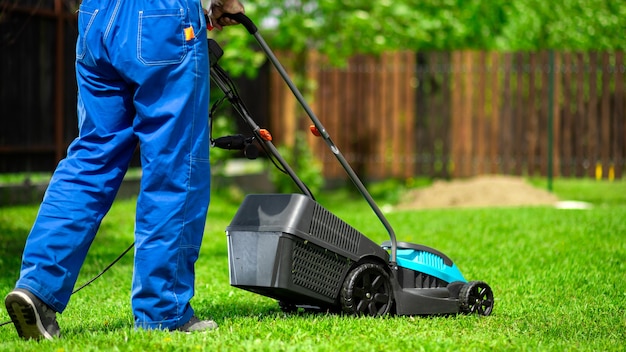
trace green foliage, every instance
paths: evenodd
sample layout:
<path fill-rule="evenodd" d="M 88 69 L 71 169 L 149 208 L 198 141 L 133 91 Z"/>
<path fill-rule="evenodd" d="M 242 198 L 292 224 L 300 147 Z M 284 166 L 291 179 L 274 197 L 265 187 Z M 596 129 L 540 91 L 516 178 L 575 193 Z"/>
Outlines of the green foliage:
<path fill-rule="evenodd" d="M 212 116 L 212 138 L 217 138 L 235 133 L 235 124 L 232 117 L 225 115 Z M 233 158 L 235 151 L 222 149 L 215 147 L 210 147 L 210 157 L 212 168 L 212 173 L 215 174 L 222 175 L 227 161 Z"/>
<path fill-rule="evenodd" d="M 322 165 L 313 154 L 309 148 L 301 133 L 297 133 L 295 147 L 290 147 L 283 145 L 277 147 L 280 154 L 294 170 L 296 174 L 315 196 L 320 191 L 324 183 L 322 171 Z M 279 193 L 300 193 L 299 189 L 290 177 L 272 165 L 269 172 L 270 181 L 275 185 L 276 189 Z"/>
<path fill-rule="evenodd" d="M 224 52 L 223 56 L 219 59 L 219 64 L 232 78 L 241 76 L 252 77 L 256 76 L 258 68 L 265 62 L 265 56 L 255 48 L 252 42 L 253 40 L 250 34 L 241 26 L 227 27 L 222 33 L 217 31 L 210 32 L 210 36 L 217 41 L 222 48 Z"/>
<path fill-rule="evenodd" d="M 567 0 L 546 2 L 538 0 L 513 1 L 505 9 L 507 20 L 502 28 L 502 32 L 494 47 L 498 49 L 511 50 L 563 49 L 568 50 L 592 50 L 625 49 L 626 45 L 622 39 L 626 24 L 626 10 L 621 1 L 586 0 Z"/>
<path fill-rule="evenodd" d="M 504 0 L 396 0 L 363 1 L 303 0 L 278 2 L 269 0 L 259 0 L 245 3 L 247 15 L 256 23 L 272 49 L 283 49 L 298 53 L 311 49 L 316 49 L 329 57 L 334 64 L 342 65 L 348 57 L 358 53 L 375 54 L 395 50 L 455 50 L 468 48 L 505 51 L 554 49 L 569 50 L 622 50 L 626 48 L 626 43 L 623 39 L 626 28 L 626 8 L 622 0 L 559 0 L 555 1 L 527 0 L 508 1 Z M 223 33 L 212 34 L 218 41 L 228 44 L 225 53 L 224 64 L 234 76 L 244 73 L 250 75 L 265 61 L 256 48 L 252 37 L 240 26 L 226 28 Z"/>
<path fill-rule="evenodd" d="M 371 183 L 366 186 L 370 194 L 378 203 L 383 204 L 396 204 L 400 201 L 402 196 L 407 190 L 405 183 L 395 179 L 388 179 L 383 181 Z"/>
<path fill-rule="evenodd" d="M 403 196 L 410 190 L 430 186 L 433 182 L 431 178 L 425 177 L 420 177 L 416 178 L 410 178 L 403 181 L 396 179 L 388 179 L 370 183 L 365 186 L 372 197 L 377 203 L 384 204 L 395 205 L 402 201 Z"/>

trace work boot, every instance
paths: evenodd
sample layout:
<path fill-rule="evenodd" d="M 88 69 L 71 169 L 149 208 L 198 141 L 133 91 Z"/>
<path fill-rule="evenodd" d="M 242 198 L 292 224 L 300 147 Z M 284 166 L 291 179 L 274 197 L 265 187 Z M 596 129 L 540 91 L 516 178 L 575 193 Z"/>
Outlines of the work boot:
<path fill-rule="evenodd" d="M 210 320 L 201 320 L 195 316 L 191 316 L 193 317 L 185 324 L 175 329 L 175 331 L 179 331 L 187 333 L 198 332 L 202 332 L 216 329 L 218 326 L 214 321 Z"/>
<path fill-rule="evenodd" d="M 15 289 L 6 296 L 5 301 L 6 308 L 19 336 L 24 339 L 34 339 L 38 340 L 43 338 L 51 340 L 56 337 L 60 337 L 60 329 L 56 319 L 56 312 L 35 296 L 26 290 L 20 289 Z"/>

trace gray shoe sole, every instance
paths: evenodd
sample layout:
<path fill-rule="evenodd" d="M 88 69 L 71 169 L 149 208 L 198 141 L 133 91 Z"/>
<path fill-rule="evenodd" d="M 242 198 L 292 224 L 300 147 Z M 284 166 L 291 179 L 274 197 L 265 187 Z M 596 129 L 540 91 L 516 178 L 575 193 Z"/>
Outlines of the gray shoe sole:
<path fill-rule="evenodd" d="M 190 320 L 190 321 L 183 325 L 175 329 L 174 331 L 190 334 L 190 333 L 205 332 L 217 329 L 218 325 L 214 321 L 210 320 L 200 320 L 194 315 Z"/>
<path fill-rule="evenodd" d="M 14 291 L 9 293 L 5 299 L 6 308 L 19 336 L 24 339 L 39 339 L 44 338 L 50 340 L 54 338 L 44 327 L 39 313 L 34 302 L 26 293 L 18 291 Z"/>

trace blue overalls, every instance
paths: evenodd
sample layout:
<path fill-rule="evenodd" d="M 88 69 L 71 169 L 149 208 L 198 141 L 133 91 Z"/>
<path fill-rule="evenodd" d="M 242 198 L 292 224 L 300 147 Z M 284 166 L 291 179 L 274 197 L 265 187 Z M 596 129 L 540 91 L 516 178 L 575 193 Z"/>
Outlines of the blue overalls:
<path fill-rule="evenodd" d="M 208 129 L 209 70 L 206 27 L 200 0 L 82 0 L 78 18 L 79 34 L 76 47 L 76 73 L 78 89 L 79 136 L 69 145 L 67 157 L 60 162 L 53 176 L 26 244 L 20 275 L 16 287 L 29 290 L 58 312 L 65 310 L 79 272 L 102 219 L 110 208 L 136 147 L 140 146 L 142 169 L 141 189 L 137 202 L 135 233 L 135 261 L 132 286 L 132 307 L 136 326 L 149 329 L 170 329 L 185 324 L 194 313 L 189 303 L 194 293 L 194 265 L 200 249 L 209 201 L 210 176 Z"/>

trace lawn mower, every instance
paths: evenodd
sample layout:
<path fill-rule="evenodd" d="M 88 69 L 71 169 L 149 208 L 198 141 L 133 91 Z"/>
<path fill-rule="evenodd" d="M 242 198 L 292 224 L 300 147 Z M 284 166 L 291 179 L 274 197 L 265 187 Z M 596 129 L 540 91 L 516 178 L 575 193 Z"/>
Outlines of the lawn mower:
<path fill-rule="evenodd" d="M 210 134 L 212 147 L 243 150 L 247 157 L 254 158 L 259 154 L 258 146 L 264 150 L 277 167 L 289 175 L 301 192 L 300 194 L 250 194 L 246 196 L 226 230 L 227 235 L 230 285 L 276 299 L 281 309 L 287 312 L 302 309 L 370 316 L 396 315 L 439 315 L 465 313 L 474 313 L 487 316 L 492 312 L 494 301 L 492 289 L 483 281 L 467 281 L 449 257 L 435 249 L 422 245 L 397 241 L 393 229 L 365 187 L 332 140 L 326 130 L 310 108 L 258 31 L 254 23 L 245 14 L 228 15 L 241 23 L 254 38 L 295 96 L 313 123 L 311 131 L 324 140 L 351 180 L 388 232 L 390 240 L 379 245 L 327 210 L 315 200 L 314 196 L 273 145 L 271 134 L 258 126 L 247 110 L 232 81 L 217 62 L 224 52 L 214 40 L 209 39 L 210 67 L 211 80 L 225 94 L 220 101 L 227 100 L 250 129 L 252 136 L 236 135 L 215 138 Z M 217 103 L 210 108 L 213 114 Z"/>

